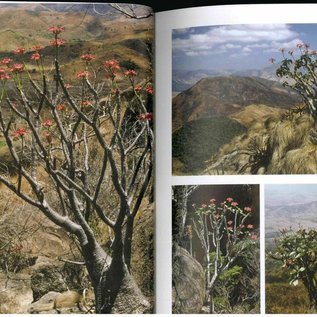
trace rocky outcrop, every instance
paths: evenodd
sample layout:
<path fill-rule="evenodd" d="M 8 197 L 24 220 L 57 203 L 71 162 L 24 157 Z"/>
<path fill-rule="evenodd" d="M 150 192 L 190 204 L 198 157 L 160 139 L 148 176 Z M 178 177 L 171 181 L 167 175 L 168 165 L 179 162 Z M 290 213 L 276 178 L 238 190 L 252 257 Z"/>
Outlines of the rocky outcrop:
<path fill-rule="evenodd" d="M 43 260 L 43 262 L 36 263 L 35 267 L 31 270 L 33 271 L 31 278 L 31 288 L 32 286 L 34 300 L 36 301 L 44 295 L 51 291 L 62 292 L 68 290 L 68 286 L 67 285 L 64 277 L 62 273 L 62 268 L 56 264 L 51 262 L 47 262 Z"/>
<path fill-rule="evenodd" d="M 205 299 L 205 275 L 201 264 L 196 260 L 183 248 L 174 244 L 173 249 L 173 313 L 187 313 L 191 314 L 196 313 L 200 313 Z"/>
<path fill-rule="evenodd" d="M 28 307 L 33 300 L 33 295 L 32 293 L 30 276 L 26 274 L 18 273 L 12 274 L 14 273 L 0 273 L 0 314 L 19 313 L 25 313 Z"/>

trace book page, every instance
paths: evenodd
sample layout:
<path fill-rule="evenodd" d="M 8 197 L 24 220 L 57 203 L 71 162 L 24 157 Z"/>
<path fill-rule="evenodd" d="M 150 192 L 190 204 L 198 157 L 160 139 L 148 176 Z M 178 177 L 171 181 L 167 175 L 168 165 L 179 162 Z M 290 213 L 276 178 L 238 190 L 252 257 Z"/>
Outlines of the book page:
<path fill-rule="evenodd" d="M 153 119 L 153 56 L 154 22 L 151 8 L 139 5 L 112 3 L 1 2 L 0 9 L 0 190 L 0 314 L 30 313 L 49 314 L 138 314 L 153 313 L 155 300 L 154 269 L 154 171 L 153 154 L 154 142 Z"/>
<path fill-rule="evenodd" d="M 315 299 L 317 268 L 311 263 L 316 263 L 315 247 L 316 241 L 317 138 L 316 83 L 317 44 L 315 36 L 317 30 L 316 5 L 277 4 L 273 5 L 230 5 L 193 8 L 157 13 L 156 18 L 156 85 L 158 93 L 156 99 L 156 168 L 157 247 L 158 313 L 223 313 L 227 314 L 246 313 L 316 313 L 317 303 Z M 169 273 L 170 280 L 164 278 Z"/>

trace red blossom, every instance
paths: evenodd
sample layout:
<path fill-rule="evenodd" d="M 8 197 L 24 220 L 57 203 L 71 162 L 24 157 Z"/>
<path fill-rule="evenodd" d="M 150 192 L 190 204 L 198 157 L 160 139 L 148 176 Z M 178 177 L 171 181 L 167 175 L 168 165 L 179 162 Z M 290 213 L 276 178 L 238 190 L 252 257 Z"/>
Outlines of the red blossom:
<path fill-rule="evenodd" d="M 12 61 L 12 59 L 10 58 L 4 58 L 1 60 L 1 64 L 7 65 L 11 63 Z"/>
<path fill-rule="evenodd" d="M 256 234 L 252 234 L 251 237 L 251 239 L 255 241 L 256 239 L 257 241 L 257 237 L 258 238 Z"/>
<path fill-rule="evenodd" d="M 16 73 L 20 73 L 24 71 L 24 64 L 13 64 L 12 68 L 10 68 L 10 71 Z"/>
<path fill-rule="evenodd" d="M 231 205 L 233 207 L 237 207 L 239 204 L 236 202 L 232 202 Z"/>
<path fill-rule="evenodd" d="M 41 57 L 40 53 L 36 52 L 37 53 L 32 54 L 30 59 L 33 60 L 38 61 Z"/>
<path fill-rule="evenodd" d="M 251 224 L 248 224 L 247 227 L 247 229 L 253 229 L 255 227 Z"/>
<path fill-rule="evenodd" d="M 10 75 L 6 73 L 1 73 L 0 76 L 0 80 L 2 81 L 9 80 L 10 79 Z"/>
<path fill-rule="evenodd" d="M 17 129 L 12 132 L 12 136 L 15 137 L 22 137 L 22 138 L 27 134 L 27 130 L 24 128 L 19 128 Z"/>
<path fill-rule="evenodd" d="M 59 104 L 57 105 L 56 106 L 56 110 L 60 111 L 64 111 L 66 108 L 65 104 Z"/>
<path fill-rule="evenodd" d="M 234 221 L 230 220 L 226 222 L 228 223 L 227 224 L 230 226 L 234 223 L 232 222 Z"/>
<path fill-rule="evenodd" d="M 245 207 L 244 210 L 246 213 L 250 213 L 252 211 L 251 207 Z"/>
<path fill-rule="evenodd" d="M 48 31 L 56 35 L 61 33 L 61 32 L 65 31 L 65 28 L 61 26 L 52 26 L 48 28 Z"/>
<path fill-rule="evenodd" d="M 139 85 L 134 88 L 134 89 L 136 92 L 140 92 L 142 90 L 142 86 Z"/>
<path fill-rule="evenodd" d="M 77 78 L 88 78 L 90 75 L 89 71 L 83 70 L 85 71 L 81 71 L 77 72 Z"/>
<path fill-rule="evenodd" d="M 152 121 L 153 119 L 153 114 L 150 112 L 146 112 L 148 113 L 141 113 L 138 117 L 139 120 L 144 121 Z"/>
<path fill-rule="evenodd" d="M 225 200 L 230 203 L 233 202 L 233 198 L 229 197 Z"/>
<path fill-rule="evenodd" d="M 47 127 L 45 128 L 49 128 L 53 126 L 53 121 L 51 119 L 47 119 L 42 122 L 42 126 Z"/>
<path fill-rule="evenodd" d="M 151 95 L 154 94 L 154 90 L 153 86 L 147 86 L 145 90 L 146 90 L 147 93 Z"/>
<path fill-rule="evenodd" d="M 44 46 L 40 45 L 35 45 L 37 46 L 33 46 L 32 49 L 34 51 L 38 52 L 44 49 Z"/>
<path fill-rule="evenodd" d="M 18 47 L 20 48 L 17 48 L 11 52 L 15 55 L 19 55 L 23 54 L 26 50 L 26 49 L 22 47 Z"/>
<path fill-rule="evenodd" d="M 64 44 L 65 44 L 65 40 L 61 39 L 54 39 L 56 40 L 51 40 L 50 43 L 52 46 L 58 47 Z"/>
<path fill-rule="evenodd" d="M 83 54 L 82 56 L 81 54 L 81 59 L 87 62 L 88 62 L 95 59 L 95 56 L 91 54 Z"/>
<path fill-rule="evenodd" d="M 207 208 L 208 206 L 206 204 L 202 204 L 201 208 L 202 207 L 203 208 Z"/>
<path fill-rule="evenodd" d="M 124 75 L 128 77 L 132 77 L 137 75 L 137 72 L 134 70 L 126 70 L 124 73 Z"/>
<path fill-rule="evenodd" d="M 210 198 L 210 203 L 215 204 L 216 203 L 216 199 L 212 198 L 211 200 Z"/>
<path fill-rule="evenodd" d="M 119 62 L 115 59 L 110 59 L 112 60 L 108 60 L 104 62 L 103 63 L 102 65 L 104 69 L 109 71 L 113 74 L 112 75 L 116 74 L 116 73 L 120 68 Z"/>

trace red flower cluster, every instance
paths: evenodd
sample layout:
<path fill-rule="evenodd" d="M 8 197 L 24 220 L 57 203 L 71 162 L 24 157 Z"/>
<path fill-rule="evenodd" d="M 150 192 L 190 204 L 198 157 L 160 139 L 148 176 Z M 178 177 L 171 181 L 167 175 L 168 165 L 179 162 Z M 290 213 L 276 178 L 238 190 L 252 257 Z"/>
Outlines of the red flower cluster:
<path fill-rule="evenodd" d="M 30 59 L 33 60 L 37 61 L 40 60 L 41 56 L 40 53 L 36 52 L 37 53 L 32 54 Z"/>
<path fill-rule="evenodd" d="M 152 95 L 153 93 L 154 95 L 154 90 L 153 86 L 149 85 L 151 86 L 147 86 L 146 91 L 147 93 Z"/>
<path fill-rule="evenodd" d="M 89 72 L 85 70 L 86 71 L 79 71 L 76 76 L 78 77 L 76 78 L 87 78 L 91 75 L 90 74 Z"/>
<path fill-rule="evenodd" d="M 233 202 L 233 198 L 229 197 L 225 200 L 230 203 Z"/>
<path fill-rule="evenodd" d="M 24 128 L 19 128 L 17 129 L 12 132 L 12 136 L 15 137 L 23 137 L 27 134 L 27 130 Z"/>
<path fill-rule="evenodd" d="M 233 207 L 237 207 L 238 205 L 238 203 L 236 202 L 232 202 L 231 205 Z"/>
<path fill-rule="evenodd" d="M 53 121 L 51 119 L 47 119 L 42 122 L 42 126 L 47 127 L 45 128 L 49 128 L 53 126 Z"/>
<path fill-rule="evenodd" d="M 48 28 L 48 31 L 56 35 L 62 33 L 64 30 L 65 32 L 65 28 L 61 26 L 52 26 Z"/>
<path fill-rule="evenodd" d="M 13 64 L 13 65 L 9 70 L 14 73 L 22 73 L 24 70 L 24 64 L 20 64 L 20 63 L 18 64 Z"/>
<path fill-rule="evenodd" d="M 248 224 L 247 227 L 247 229 L 253 229 L 255 227 L 251 224 Z"/>
<path fill-rule="evenodd" d="M 95 59 L 95 56 L 91 54 L 83 54 L 82 56 L 81 54 L 81 59 L 87 62 L 88 62 Z"/>
<path fill-rule="evenodd" d="M 57 105 L 56 106 L 56 110 L 60 111 L 64 111 L 66 108 L 65 104 L 59 104 Z"/>
<path fill-rule="evenodd" d="M 113 59 L 110 60 L 104 61 L 102 65 L 104 69 L 109 71 L 113 74 L 115 74 L 120 68 L 119 62 L 117 60 Z"/>
<path fill-rule="evenodd" d="M 0 63 L 4 65 L 7 65 L 11 63 L 12 61 L 12 59 L 10 58 L 3 58 Z"/>
<path fill-rule="evenodd" d="M 0 80 L 2 81 L 10 79 L 10 75 L 6 72 L 6 70 L 0 67 Z"/>
<path fill-rule="evenodd" d="M 64 44 L 65 44 L 65 40 L 61 39 L 54 39 L 56 40 L 51 40 L 50 43 L 52 46 L 58 47 Z"/>
<path fill-rule="evenodd" d="M 26 49 L 22 47 L 18 47 L 20 48 L 17 48 L 11 52 L 15 55 L 19 55 L 23 54 L 26 50 Z"/>
<path fill-rule="evenodd" d="M 146 112 L 148 113 L 143 113 L 138 116 L 138 119 L 142 121 L 152 121 L 153 119 L 153 114 L 150 112 Z"/>
<path fill-rule="evenodd" d="M 137 75 L 137 72 L 134 70 L 128 70 L 124 72 L 124 75 L 128 77 L 132 77 Z"/>
<path fill-rule="evenodd" d="M 142 86 L 139 85 L 134 88 L 134 89 L 136 92 L 140 92 L 142 90 Z"/>
<path fill-rule="evenodd" d="M 245 207 L 244 210 L 246 213 L 249 213 L 253 210 L 249 207 Z"/>
<path fill-rule="evenodd" d="M 38 45 L 34 46 L 33 45 L 32 50 L 38 52 L 44 49 L 44 46 Z"/>

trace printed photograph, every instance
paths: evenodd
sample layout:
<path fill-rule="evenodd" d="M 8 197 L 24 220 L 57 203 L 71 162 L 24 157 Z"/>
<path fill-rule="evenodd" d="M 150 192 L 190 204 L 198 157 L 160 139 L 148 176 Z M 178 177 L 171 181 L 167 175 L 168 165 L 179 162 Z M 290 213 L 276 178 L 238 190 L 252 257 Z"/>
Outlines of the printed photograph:
<path fill-rule="evenodd" d="M 316 215 L 317 211 L 317 184 L 275 184 L 265 186 L 265 233 L 266 255 L 265 274 L 266 290 L 265 296 L 266 300 L 266 313 L 275 314 L 293 313 L 300 314 L 315 314 L 317 310 L 317 223 Z"/>
<path fill-rule="evenodd" d="M 317 42 L 316 38 L 317 24 L 240 24 L 236 25 L 225 25 L 194 27 L 172 30 L 172 151 L 173 175 L 278 174 L 317 174 L 317 113 L 316 100 L 317 83 L 316 79 L 317 51 Z"/>
<path fill-rule="evenodd" d="M 201 313 L 210 314 L 255 314 L 260 313 L 260 266 L 259 193 L 259 185 L 187 185 L 172 187 L 172 278 L 173 294 L 172 313 L 197 314 Z"/>
<path fill-rule="evenodd" d="M 23 313 L 54 314 L 85 314 L 89 313 L 140 314 L 153 312 L 154 294 L 154 235 L 153 154 L 153 79 L 152 75 L 153 55 L 153 13 L 149 7 L 125 4 L 89 3 L 2 3 L 0 10 L 0 189 L 0 313 L 9 314 Z"/>

